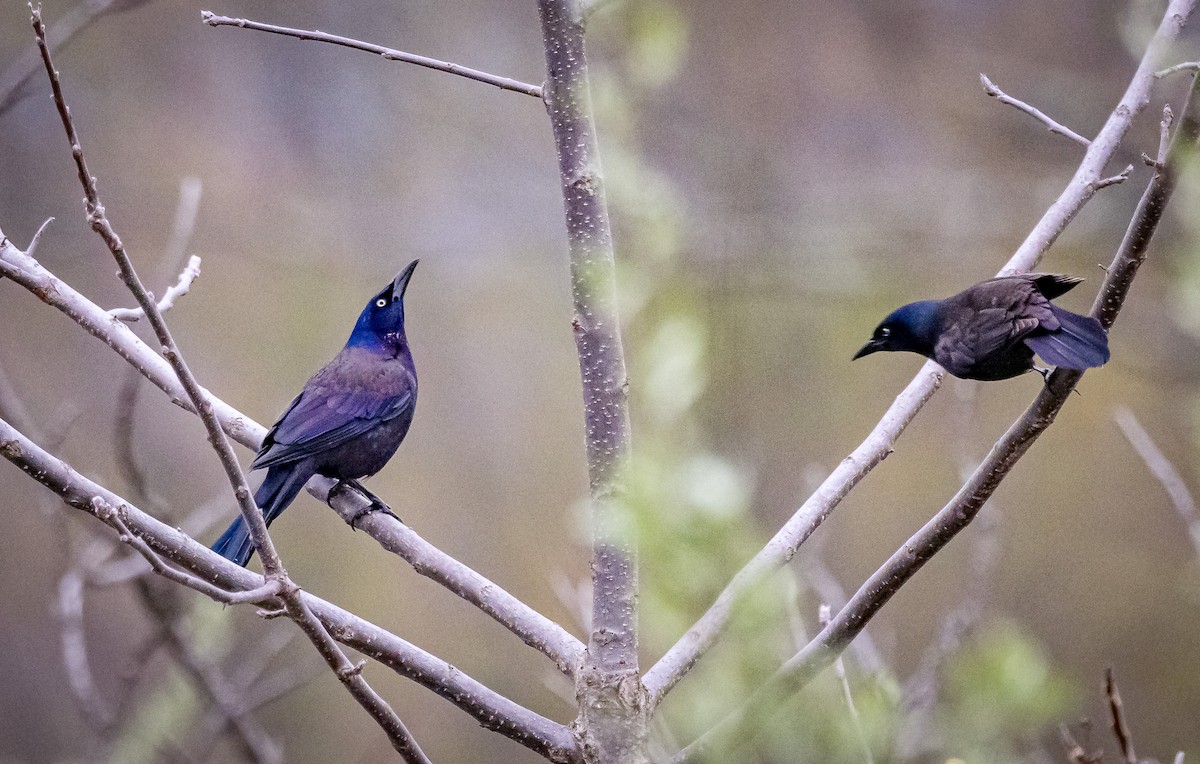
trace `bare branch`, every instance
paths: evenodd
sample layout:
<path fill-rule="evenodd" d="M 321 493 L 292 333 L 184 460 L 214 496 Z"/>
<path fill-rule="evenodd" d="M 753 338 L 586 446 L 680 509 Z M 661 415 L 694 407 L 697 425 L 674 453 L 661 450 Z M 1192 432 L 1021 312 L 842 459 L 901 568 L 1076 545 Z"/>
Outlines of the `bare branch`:
<path fill-rule="evenodd" d="M 1056 370 L 1022 417 L 1013 423 L 953 499 L 879 568 L 822 631 L 789 661 L 743 706 L 682 751 L 675 761 L 689 761 L 717 738 L 742 727 L 746 720 L 768 712 L 777 702 L 803 686 L 836 658 L 893 595 L 935 554 L 972 521 L 996 488 L 1038 437 L 1052 424 L 1083 372 L 1061 368 Z M 1200 134 L 1200 99 L 1196 81 L 1164 167 L 1156 173 L 1144 193 L 1090 312 L 1107 330 L 1115 321 L 1176 183 L 1180 155 L 1194 147 Z"/>
<path fill-rule="evenodd" d="M 900 434 L 935 391 L 941 379 L 941 368 L 931 361 L 926 363 L 859 447 L 839 465 L 771 541 L 735 577 L 699 621 L 645 674 L 644 682 L 654 706 L 722 635 L 732 614 L 733 604 L 774 570 L 790 561 L 803 541 L 824 521 L 850 489 L 891 451 Z M 1000 272 L 1000 276 L 1031 270 L 1096 190 L 1096 185 L 1136 116 L 1146 105 L 1156 65 L 1179 33 L 1198 0 L 1172 0 L 1122 98 L 1090 145 L 1070 182 Z"/>
<path fill-rule="evenodd" d="M 164 313 L 173 307 L 176 299 L 188 293 L 193 282 L 200 274 L 201 259 L 197 256 L 192 256 L 178 278 L 177 283 L 167 289 L 162 299 L 158 301 L 157 306 L 160 313 Z M 129 309 L 125 308 L 117 308 L 109 311 L 110 315 L 116 319 L 127 322 L 136 322 L 146 315 L 142 308 Z"/>
<path fill-rule="evenodd" d="M 834 662 L 834 669 L 843 691 L 843 696 L 856 734 L 862 747 L 866 764 L 873 764 L 874 760 L 869 741 L 867 737 L 858 711 L 853 699 L 849 682 L 843 659 L 840 655 Z M 827 626 L 830 619 L 830 607 L 826 604 L 822 604 L 819 609 L 818 621 L 822 627 Z"/>
<path fill-rule="evenodd" d="M 1122 183 L 1127 180 L 1133 169 L 1132 163 L 1119 173 L 1115 175 L 1099 179 L 1093 183 L 1093 190 L 1099 190 Z"/>
<path fill-rule="evenodd" d="M 356 527 L 369 534 L 386 549 L 401 556 L 421 574 L 431 578 L 484 611 L 527 643 L 552 659 L 562 672 L 572 675 L 583 654 L 583 645 L 563 628 L 525 604 L 504 589 L 430 544 L 406 524 L 381 512 L 363 513 L 370 501 L 351 489 L 331 492 L 338 482 L 327 478 L 315 478 L 308 483 L 309 493 L 332 507 L 347 522 L 359 516 Z M 59 310 L 113 350 L 168 396 L 174 404 L 195 414 L 195 409 L 169 365 L 143 342 L 126 324 L 112 319 L 109 314 L 8 241 L 0 245 L 0 274 L 18 283 L 47 304 Z M 255 451 L 259 448 L 267 428 L 208 392 L 209 399 L 226 432 L 237 441 Z"/>
<path fill-rule="evenodd" d="M 231 26 L 293 37 L 299 39 L 329 43 L 380 55 L 384 59 L 404 62 L 452 74 L 494 86 L 501 89 L 526 94 L 540 99 L 544 96 L 541 87 L 459 65 L 397 50 L 345 37 L 324 33 L 317 30 L 304 30 L 274 25 L 250 20 L 216 15 L 206 9 L 202 14 L 202 22 L 212 27 Z"/>
<path fill-rule="evenodd" d="M 231 594 L 195 577 L 164 565 L 143 541 L 129 534 L 114 510 L 96 503 L 97 515 L 108 519 L 151 564 L 159 574 L 194 588 L 208 587 L 210 596 L 220 591 L 231 602 L 258 602 L 278 596 L 290 616 L 308 636 L 354 698 L 380 726 L 397 752 L 410 764 L 428 764 L 428 760 L 395 712 L 367 684 L 357 671 L 351 678 L 345 670 L 348 660 L 324 627 L 311 613 L 288 576 L 268 533 L 265 518 L 254 501 L 245 475 L 210 401 L 185 361 L 166 324 L 160 308 L 145 288 L 117 233 L 109 221 L 98 196 L 95 179 L 88 170 L 80 141 L 64 97 L 45 37 L 45 28 L 38 9 L 31 8 L 33 25 L 59 113 L 70 144 L 84 192 L 88 220 L 107 245 L 118 265 L 121 277 L 141 307 L 163 348 L 163 352 L 208 431 L 209 440 L 225 471 L 263 565 L 265 582 L 262 587 L 246 592 Z"/>
<path fill-rule="evenodd" d="M 1159 71 L 1155 72 L 1154 77 L 1161 78 L 1173 74 L 1186 71 L 1200 71 L 1200 62 L 1184 62 Z"/>
<path fill-rule="evenodd" d="M 221 726 L 230 728 L 238 745 L 249 760 L 258 764 L 271 764 L 282 761 L 282 749 L 244 708 L 240 698 L 241 692 L 226 678 L 215 664 L 200 653 L 191 635 L 177 620 L 178 590 L 156 580 L 143 578 L 137 582 L 137 589 L 144 607 L 159 623 L 166 645 L 172 656 L 223 720 Z"/>
<path fill-rule="evenodd" d="M 152 296 L 145 288 L 125 250 L 123 243 L 108 219 L 98 195 L 96 180 L 88 170 L 81 143 L 63 93 L 57 70 L 53 63 L 40 10 L 30 5 L 32 24 L 58 112 L 69 142 L 81 185 L 85 194 L 85 208 L 89 224 L 105 243 L 118 265 L 121 278 L 145 313 L 162 347 L 164 355 L 208 431 L 209 440 L 219 459 L 232 487 L 267 578 L 284 578 L 286 573 L 267 531 L 265 520 L 253 499 L 245 476 L 208 398 L 184 360 Z"/>
<path fill-rule="evenodd" d="M 582 758 L 572 731 L 535 713 L 487 688 L 458 669 L 389 632 L 322 599 L 301 590 L 298 595 L 335 639 L 437 693 L 474 717 L 485 728 L 499 732 L 555 762 L 579 762 Z M 230 592 L 251 590 L 262 585 L 264 578 L 223 558 L 181 532 L 153 518 L 129 502 L 76 472 L 70 465 L 40 448 L 7 423 L 0 419 L 0 455 L 52 491 L 60 501 L 97 517 L 97 506 L 112 507 L 131 537 L 143 540 L 156 555 L 220 589 Z"/>
<path fill-rule="evenodd" d="M 112 726 L 114 718 L 111 706 L 104 701 L 96 687 L 88 656 L 83 619 L 84 613 L 84 578 L 77 569 L 71 568 L 60 579 L 58 590 L 58 614 L 61 626 L 62 653 L 68 684 L 81 715 L 90 728 L 99 735 Z"/>
<path fill-rule="evenodd" d="M 1108 703 L 1112 730 L 1118 742 L 1121 752 L 1126 764 L 1138 764 L 1138 760 L 1135 752 L 1131 735 L 1124 716 L 1123 706 L 1112 668 L 1108 667 L 1105 673 L 1105 692 Z"/>
<path fill-rule="evenodd" d="M 1179 516 L 1187 527 L 1196 555 L 1200 559 L 1200 512 L 1189 488 L 1174 466 L 1161 451 L 1130 409 L 1122 406 L 1114 410 L 1114 419 L 1124 435 L 1149 470 L 1161 483 Z"/>
<path fill-rule="evenodd" d="M 1018 99 L 1009 96 L 992 82 L 986 75 L 981 73 L 980 79 L 987 95 L 1030 115 L 1044 124 L 1050 132 L 1066 137 L 1086 147 L 1090 145 L 1091 141 L 1072 130 L 1060 124 L 1036 108 Z"/>

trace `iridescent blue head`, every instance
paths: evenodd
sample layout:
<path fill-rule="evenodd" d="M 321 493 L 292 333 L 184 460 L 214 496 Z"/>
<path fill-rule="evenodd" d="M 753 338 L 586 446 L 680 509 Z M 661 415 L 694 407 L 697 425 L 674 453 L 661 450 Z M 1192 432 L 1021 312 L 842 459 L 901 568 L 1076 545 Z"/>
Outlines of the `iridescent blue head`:
<path fill-rule="evenodd" d="M 347 346 L 362 346 L 386 348 L 397 348 L 406 344 L 404 324 L 404 310 L 403 297 L 414 270 L 419 261 L 414 260 L 365 306 L 356 323 Z"/>
<path fill-rule="evenodd" d="M 940 301 L 934 300 L 910 303 L 895 310 L 884 319 L 875 330 L 871 339 L 853 356 L 854 360 L 878 351 L 909 351 L 928 356 L 932 353 L 937 336 Z"/>

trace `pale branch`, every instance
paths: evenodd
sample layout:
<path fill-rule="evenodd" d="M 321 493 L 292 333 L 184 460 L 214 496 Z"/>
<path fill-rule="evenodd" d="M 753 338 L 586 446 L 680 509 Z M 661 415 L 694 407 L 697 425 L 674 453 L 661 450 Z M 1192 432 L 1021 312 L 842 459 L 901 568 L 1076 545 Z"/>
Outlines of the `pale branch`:
<path fill-rule="evenodd" d="M 289 615 L 301 628 L 317 648 L 319 653 L 347 690 L 385 732 L 394 748 L 408 764 L 432 764 L 400 718 L 383 698 L 371 688 L 362 675 L 365 660 L 357 664 L 352 664 L 325 626 L 312 612 L 300 596 L 285 596 L 284 603 Z M 299 588 L 294 588 L 293 595 L 299 595 Z"/>
<path fill-rule="evenodd" d="M 643 679 L 653 704 L 659 702 L 723 634 L 741 598 L 781 567 L 792 560 L 801 544 L 810 536 L 852 488 L 874 467 L 892 452 L 895 442 L 923 404 L 940 386 L 943 372 L 935 363 L 927 362 L 916 379 L 901 392 L 872 432 L 826 479 L 804 504 L 755 557 L 737 573 L 706 612 L 647 673 Z"/>
<path fill-rule="evenodd" d="M 325 33 L 318 30 L 305 30 L 280 26 L 251 20 L 217 15 L 205 9 L 202 13 L 202 22 L 212 27 L 229 26 L 266 32 L 287 36 L 302 40 L 324 42 L 376 54 L 387 60 L 404 62 L 452 74 L 494 86 L 501 89 L 526 94 L 540 99 L 544 96 L 542 87 L 526 83 L 452 63 L 385 47 L 346 37 Z"/>
<path fill-rule="evenodd" d="M 417 572 L 439 583 L 507 628 L 526 644 L 552 659 L 560 672 L 569 677 L 574 676 L 584 652 L 583 644 L 561 626 L 530 607 L 507 591 L 422 538 L 414 529 L 385 512 L 365 512 L 371 507 L 370 500 L 344 483 L 322 480 L 309 482 L 310 492 L 335 510 L 346 522 L 367 533 L 386 550 L 400 556 Z"/>
<path fill-rule="evenodd" d="M 1195 72 L 1200 70 L 1200 62 L 1184 62 L 1155 72 L 1154 77 L 1161 78 L 1177 73 L 1187 71 Z"/>
<path fill-rule="evenodd" d="M 1000 483 L 1039 436 L 1051 425 L 1083 373 L 1079 371 L 1057 368 L 1026 412 L 1014 422 L 952 499 L 873 574 L 823 630 L 759 688 L 745 704 L 678 754 L 674 762 L 692 761 L 714 741 L 742 728 L 749 720 L 758 719 L 828 666 L 886 603 L 930 559 L 973 520 Z M 1196 80 L 1165 162 L 1147 186 L 1090 311 L 1107 330 L 1114 324 L 1176 183 L 1181 155 L 1194 150 L 1200 133 L 1200 97 Z"/>
<path fill-rule="evenodd" d="M 69 12 L 49 27 L 47 37 L 51 51 L 56 51 L 68 45 L 73 38 L 104 15 L 131 10 L 147 3 L 152 0 L 82 0 Z M 41 66 L 39 54 L 35 47 L 21 53 L 0 75 L 0 116 L 32 91 L 28 84 Z"/>
<path fill-rule="evenodd" d="M 239 691 L 214 663 L 200 653 L 190 632 L 179 623 L 177 612 L 178 603 L 177 590 L 154 580 L 143 578 L 137 582 L 136 587 L 144 609 L 157 620 L 167 649 L 200 693 L 223 720 L 223 727 L 229 728 L 236 743 L 249 760 L 258 764 L 273 764 L 282 761 L 282 751 L 279 745 L 251 715 L 243 711 Z"/>
<path fill-rule="evenodd" d="M 1038 109 L 1018 99 L 1011 97 L 994 84 L 986 75 L 981 73 L 980 80 L 987 95 L 995 98 L 1002 103 L 1012 106 L 1036 119 L 1044 124 L 1050 132 L 1066 137 L 1086 147 L 1090 145 L 1091 141 L 1081 135 L 1057 122 Z"/>
<path fill-rule="evenodd" d="M 1111 728 L 1120 748 L 1121 754 L 1127 764 L 1138 764 L 1138 759 L 1136 755 L 1130 731 L 1124 715 L 1124 709 L 1112 668 L 1108 667 L 1105 673 L 1105 693 L 1108 704 Z"/>
<path fill-rule="evenodd" d="M 100 694 L 96 686 L 88 655 L 84 625 L 84 577 L 78 569 L 72 568 L 67 570 L 60 580 L 58 590 L 58 613 L 61 630 L 61 646 L 63 662 L 68 684 L 83 719 L 97 735 L 101 735 L 113 726 L 114 718 L 113 709 Z"/>
<path fill-rule="evenodd" d="M 1151 473 L 1162 485 L 1177 513 L 1186 526 L 1196 555 L 1200 560 L 1200 514 L 1195 500 L 1185 481 L 1168 458 L 1161 451 L 1130 409 L 1123 406 L 1115 410 L 1113 417 L 1125 437 Z"/>
<path fill-rule="evenodd" d="M 1115 175 L 1102 178 L 1093 182 L 1093 190 L 1099 190 L 1123 183 L 1133 171 L 1133 164 L 1127 166 L 1121 172 Z"/>
<path fill-rule="evenodd" d="M 384 629 L 303 590 L 298 594 L 336 640 L 383 664 L 438 694 L 475 718 L 485 728 L 501 733 L 555 762 L 577 762 L 581 760 L 577 744 L 570 729 L 537 714 L 496 693 L 454 667 Z M 252 590 L 263 585 L 263 577 L 225 559 L 180 531 L 158 521 L 118 495 L 79 474 L 70 465 L 37 446 L 8 423 L 0 419 L 0 455 L 53 492 L 64 503 L 98 518 L 97 505 L 111 507 L 130 538 L 142 539 L 152 552 L 166 561 L 228 593 Z"/>
<path fill-rule="evenodd" d="M 1174 116 L 1172 111 L 1169 105 L 1164 105 L 1160 125 L 1160 139 L 1158 152 L 1156 156 L 1156 162 L 1155 167 L 1159 168 L 1165 163 L 1170 143 L 1170 130 Z"/>
<path fill-rule="evenodd" d="M 636 534 L 623 501 L 630 448 L 630 427 L 627 400 L 628 385 L 616 295 L 614 250 L 592 106 L 582 18 L 577 0 L 538 0 L 547 71 L 544 97 L 555 143 L 566 228 L 574 312 L 572 323 L 581 377 L 590 499 L 592 550 L 592 617 L 588 646 L 576 680 L 582 730 L 586 731 L 588 751 L 599 761 L 638 761 L 645 758 L 649 708 L 640 678 L 637 619 L 638 567 Z"/>
<path fill-rule="evenodd" d="M 870 744 L 862 723 L 861 717 L 854 702 L 843 658 L 839 655 L 834 662 L 835 674 L 841 686 L 849 715 L 858 740 L 863 749 L 864 761 L 868 764 L 874 764 L 874 759 Z M 822 604 L 819 609 L 818 623 L 823 627 L 827 625 L 830 619 L 830 607 L 826 604 Z"/>
<path fill-rule="evenodd" d="M 290 579 L 268 533 L 265 517 L 255 503 L 245 475 L 210 401 L 183 357 L 153 297 L 145 288 L 99 198 L 95 176 L 91 175 L 45 39 L 45 29 L 39 10 L 31 6 L 32 21 L 57 108 L 70 145 L 84 193 L 88 222 L 104 241 L 118 265 L 121 278 L 143 311 L 162 347 L 164 355 L 198 413 L 208 433 L 208 439 L 226 474 L 263 567 L 265 582 L 262 589 L 279 598 L 289 615 L 307 635 L 353 697 L 382 729 L 396 751 L 410 764 L 428 764 L 428 760 L 394 710 L 367 685 L 360 672 L 348 672 L 349 661 L 321 623 L 317 621 L 299 595 L 300 589 Z M 158 563 L 145 541 L 132 536 L 128 541 L 145 556 L 158 573 L 186 585 L 212 585 L 198 579 L 188 581 L 185 574 Z M 256 590 L 239 594 L 227 594 L 231 601 L 260 601 Z M 126 535 L 116 512 L 109 512 L 109 521 Z M 102 506 L 97 506 L 98 514 L 105 514 Z"/>
<path fill-rule="evenodd" d="M 999 559 L 998 524 L 996 518 L 997 509 L 993 506 L 991 510 L 976 521 L 979 528 L 973 539 L 974 545 L 969 555 L 970 567 L 963 593 L 958 603 L 943 619 L 936 638 L 924 651 L 916 668 L 903 685 L 899 708 L 902 720 L 894 744 L 894 760 L 911 761 L 926 752 L 924 748 L 931 736 L 932 713 L 938 701 L 940 675 L 946 663 L 959 649 L 963 642 L 981 621 L 989 587 Z M 865 636 L 865 631 L 851 643 L 851 648 Z M 969 479 L 971 470 L 967 469 L 961 479 Z"/>
<path fill-rule="evenodd" d="M 896 439 L 937 388 L 943 371 L 930 360 L 897 398 L 862 444 L 838 466 L 770 542 L 738 573 L 700 620 L 647 672 L 643 680 L 654 706 L 721 637 L 729 622 L 735 603 L 776 569 L 790 561 L 803 541 L 819 526 L 854 485 L 893 449 Z M 1000 276 L 1032 270 L 1068 224 L 1097 191 L 1096 186 L 1134 119 L 1147 104 L 1156 66 L 1180 32 L 1198 0 L 1171 0 L 1164 16 L 1120 101 L 1087 149 L 1072 179 L 1001 270 Z"/>
<path fill-rule="evenodd" d="M 176 283 L 167 289 L 162 298 L 157 304 L 159 312 L 164 313 L 173 307 L 176 299 L 188 293 L 193 282 L 200 274 L 201 259 L 197 256 L 192 256 L 178 278 Z M 125 322 L 135 322 L 146 316 L 143 308 L 116 308 L 108 311 L 112 317 Z"/>
<path fill-rule="evenodd" d="M 96 179 L 88 169 L 81 142 L 63 92 L 58 72 L 55 68 L 46 38 L 46 29 L 41 17 L 40 7 L 36 8 L 30 3 L 32 24 L 53 95 L 54 101 L 70 146 L 80 182 L 84 190 L 87 221 L 104 242 L 118 265 L 120 277 L 144 312 L 162 347 L 163 354 L 207 430 L 209 440 L 228 478 L 267 578 L 286 579 L 286 572 L 269 536 L 264 517 L 254 501 L 245 476 L 209 399 L 185 361 L 152 296 L 144 286 L 119 236 L 109 220 L 99 198 Z"/>
<path fill-rule="evenodd" d="M 330 493 L 338 481 L 320 477 L 309 480 L 308 489 L 312 495 L 331 506 L 345 521 L 361 515 L 356 525 L 388 550 L 404 558 L 420 574 L 429 577 L 490 615 L 529 645 L 551 658 L 562 672 L 572 675 L 582 657 L 584 646 L 567 631 L 502 588 L 423 539 L 412 528 L 382 512 L 363 513 L 370 501 L 356 491 L 341 490 Z M 79 324 L 84 330 L 107 345 L 168 396 L 174 404 L 195 414 L 195 410 L 169 365 L 123 323 L 112 318 L 106 310 L 97 305 L 7 240 L 0 244 L 0 273 Z M 208 397 L 226 432 L 241 444 L 257 451 L 267 428 L 208 392 Z"/>

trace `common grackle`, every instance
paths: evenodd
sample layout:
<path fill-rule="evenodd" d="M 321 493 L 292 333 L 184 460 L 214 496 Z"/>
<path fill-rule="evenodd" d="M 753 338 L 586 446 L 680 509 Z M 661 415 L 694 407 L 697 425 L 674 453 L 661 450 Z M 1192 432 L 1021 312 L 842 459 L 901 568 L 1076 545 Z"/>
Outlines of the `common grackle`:
<path fill-rule="evenodd" d="M 344 348 L 325 366 L 313 375 L 268 433 L 250 469 L 268 468 L 267 475 L 254 497 L 268 525 L 285 510 L 312 476 L 320 475 L 349 482 L 378 472 L 397 450 L 412 422 L 417 393 L 417 377 L 405 333 L 403 296 L 418 261 L 414 260 L 364 307 Z M 239 516 L 211 548 L 218 553 L 244 567 L 254 551 L 244 519 Z"/>
<path fill-rule="evenodd" d="M 1103 365 L 1109 358 L 1107 333 L 1096 318 L 1075 314 L 1049 302 L 1076 286 L 1083 279 L 1053 274 L 1026 274 L 989 279 L 946 299 L 910 303 L 894 311 L 876 328 L 871 339 L 855 354 L 854 360 L 878 351 L 911 351 L 933 359 L 952 375 L 966 379 L 990 381 L 1010 378 L 1034 369 L 1034 353 L 1053 366 L 1079 370 Z M 1045 378 L 1049 372 L 1039 369 Z"/>

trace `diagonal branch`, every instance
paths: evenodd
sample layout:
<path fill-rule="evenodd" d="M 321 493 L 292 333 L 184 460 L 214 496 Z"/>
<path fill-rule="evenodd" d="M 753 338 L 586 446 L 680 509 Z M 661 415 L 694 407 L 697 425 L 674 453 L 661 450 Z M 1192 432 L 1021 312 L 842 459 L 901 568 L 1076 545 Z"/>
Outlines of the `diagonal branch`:
<path fill-rule="evenodd" d="M 569 728 L 538 715 L 477 682 L 456 667 L 424 651 L 384 629 L 310 593 L 300 591 L 299 596 L 335 639 L 431 690 L 473 716 L 484 728 L 496 731 L 555 762 L 579 762 L 580 756 L 575 738 Z M 39 447 L 7 423 L 0 419 L 0 456 L 55 493 L 56 498 L 99 519 L 97 506 L 111 507 L 130 537 L 140 539 L 161 559 L 227 592 L 251 591 L 263 584 L 263 577 L 232 563 L 175 528 L 158 521 L 118 495 L 79 474 L 69 464 Z"/>
<path fill-rule="evenodd" d="M 80 140 L 64 96 L 46 39 L 46 32 L 39 9 L 31 6 L 32 22 L 58 111 L 70 144 L 85 198 L 88 223 L 105 242 L 118 265 L 120 276 L 142 309 L 162 347 L 164 355 L 197 411 L 208 433 L 208 439 L 225 471 L 263 566 L 265 582 L 261 590 L 278 594 L 288 614 L 308 636 L 353 697 L 382 728 L 394 748 L 409 764 L 428 764 L 427 758 L 393 709 L 367 685 L 359 670 L 353 671 L 349 660 L 299 596 L 300 590 L 290 579 L 267 531 L 266 520 L 254 501 L 245 475 L 210 401 L 183 357 L 154 298 L 144 286 L 99 198 L 96 181 L 88 169 Z M 154 556 L 134 543 L 159 573 L 170 577 L 169 568 L 156 564 Z M 114 511 L 109 520 L 118 528 L 121 521 Z M 229 597 L 250 597 L 253 592 Z M 197 579 L 196 584 L 212 585 Z"/>
<path fill-rule="evenodd" d="M 714 604 L 646 674 L 644 680 L 652 704 L 656 704 L 718 640 L 727 627 L 735 603 L 774 570 L 790 561 L 801 544 L 811 535 L 859 480 L 889 454 L 900 434 L 940 384 L 942 371 L 932 360 L 926 363 L 859 447 L 839 465 L 775 536 L 733 579 Z M 1198 0 L 1172 0 L 1122 98 L 1088 148 L 1074 176 L 1000 272 L 1001 276 L 1031 270 L 1070 222 L 1097 191 L 1096 185 L 1136 116 L 1147 103 L 1155 68 L 1172 41 L 1176 39 Z"/>
<path fill-rule="evenodd" d="M 799 689 L 834 660 L 871 619 L 916 572 L 974 519 L 998 486 L 1036 439 L 1052 424 L 1083 372 L 1058 368 L 1022 417 L 1015 421 L 949 503 L 901 547 L 863 585 L 826 627 L 761 687 L 747 703 L 678 754 L 676 762 L 692 761 L 715 740 L 741 729 L 746 722 L 769 712 L 781 700 Z M 1200 132 L 1200 80 L 1194 80 L 1191 95 L 1166 161 L 1147 186 L 1090 312 L 1108 329 L 1113 325 L 1175 186 L 1180 157 L 1195 148 Z"/>
<path fill-rule="evenodd" d="M 1177 513 L 1187 527 L 1197 558 L 1200 559 L 1200 513 L 1197 509 L 1197 504 L 1186 483 L 1174 466 L 1161 451 L 1130 409 L 1121 406 L 1114 413 L 1114 419 L 1124 435 L 1149 470 L 1159 481 L 1167 493 Z"/>
<path fill-rule="evenodd" d="M 360 516 L 355 526 L 369 534 L 385 548 L 409 562 L 417 572 L 437 582 L 485 612 L 532 647 L 554 660 L 559 670 L 571 677 L 583 653 L 583 644 L 562 627 L 530 607 L 503 588 L 429 543 L 411 528 L 382 512 L 363 513 L 370 501 L 355 491 L 331 491 L 337 482 L 323 477 L 309 481 L 309 493 L 329 505 L 348 522 Z M 195 409 L 169 365 L 124 324 L 62 280 L 8 240 L 0 240 L 0 273 L 63 313 L 109 347 L 167 395 L 174 404 L 195 414 Z M 242 445 L 257 451 L 267 428 L 208 392 L 208 397 L 225 431 Z"/>
<path fill-rule="evenodd" d="M 541 99 L 543 95 L 542 87 L 526 83 L 452 63 L 405 52 L 346 37 L 321 32 L 317 30 L 305 30 L 280 26 L 241 18 L 233 18 L 214 14 L 209 11 L 202 11 L 202 22 L 212 27 L 231 26 L 293 37 L 297 39 L 324 42 L 380 55 L 383 59 L 399 61 L 437 70 L 492 85 L 501 89 L 525 94 Z"/>
<path fill-rule="evenodd" d="M 980 80 L 987 95 L 995 98 L 1002 103 L 1012 106 L 1042 122 L 1050 132 L 1066 137 L 1086 147 L 1090 145 L 1091 141 L 1081 135 L 1057 122 L 1041 111 L 1021 100 L 1011 97 L 994 84 L 986 75 L 981 73 Z"/>

